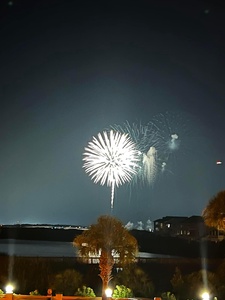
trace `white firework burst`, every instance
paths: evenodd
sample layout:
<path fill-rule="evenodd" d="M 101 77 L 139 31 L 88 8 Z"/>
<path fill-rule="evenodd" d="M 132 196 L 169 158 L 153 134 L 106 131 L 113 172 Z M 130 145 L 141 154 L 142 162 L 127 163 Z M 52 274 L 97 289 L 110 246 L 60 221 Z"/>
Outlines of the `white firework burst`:
<path fill-rule="evenodd" d="M 89 142 L 87 147 L 85 147 L 84 158 L 83 158 L 85 171 L 95 183 L 99 182 L 102 186 L 106 184 L 111 187 L 111 209 L 113 209 L 114 193 L 115 186 L 119 187 L 118 186 L 130 181 L 137 171 L 139 164 L 140 154 L 136 147 L 135 143 L 129 138 L 127 134 L 123 134 L 117 131 L 112 130 L 109 132 L 98 133 L 97 138 L 93 136 L 93 140 Z"/>

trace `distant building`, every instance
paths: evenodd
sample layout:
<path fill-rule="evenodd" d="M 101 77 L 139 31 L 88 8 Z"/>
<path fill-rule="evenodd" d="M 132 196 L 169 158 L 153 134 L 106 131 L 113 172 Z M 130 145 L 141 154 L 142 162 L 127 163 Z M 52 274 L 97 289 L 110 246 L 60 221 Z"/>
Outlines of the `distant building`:
<path fill-rule="evenodd" d="M 154 220 L 154 233 L 165 236 L 180 237 L 188 239 L 193 240 L 205 239 L 217 242 L 223 240 L 225 237 L 224 233 L 217 230 L 217 229 L 206 226 L 202 217 L 200 216 L 183 217 L 175 216 L 167 216 L 160 219 Z"/>
<path fill-rule="evenodd" d="M 221 241 L 225 239 L 225 233 L 222 231 L 218 230 L 215 228 L 213 228 L 209 227 L 208 229 L 207 236 L 206 234 L 205 239 L 212 241 L 217 242 Z"/>
<path fill-rule="evenodd" d="M 180 226 L 181 222 L 182 222 L 189 218 L 187 217 L 171 216 L 167 216 L 160 219 L 155 220 L 154 223 L 154 232 L 160 234 L 160 235 L 175 236 L 179 235 L 180 230 Z"/>
<path fill-rule="evenodd" d="M 208 228 L 205 224 L 203 218 L 200 216 L 191 216 L 183 221 L 180 225 L 180 230 L 179 235 L 183 237 L 189 237 L 187 238 L 192 239 L 196 240 L 204 238 L 207 234 L 208 230 Z"/>

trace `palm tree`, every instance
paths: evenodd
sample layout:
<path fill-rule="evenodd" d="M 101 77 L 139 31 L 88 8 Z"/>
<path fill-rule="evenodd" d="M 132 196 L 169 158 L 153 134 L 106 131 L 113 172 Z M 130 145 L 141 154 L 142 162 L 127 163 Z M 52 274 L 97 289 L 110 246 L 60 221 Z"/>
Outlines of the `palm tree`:
<path fill-rule="evenodd" d="M 206 207 L 203 211 L 202 215 L 205 223 L 207 226 L 217 228 L 218 230 L 222 230 L 225 231 L 225 191 L 221 191 L 215 196 L 211 199 Z"/>
<path fill-rule="evenodd" d="M 99 267 L 100 273 L 99 275 L 102 280 L 102 299 L 106 299 L 105 290 L 108 286 L 109 281 L 112 279 L 112 269 L 115 263 L 119 263 L 121 265 L 132 263 L 136 261 L 136 257 L 138 250 L 138 246 L 136 240 L 123 225 L 121 221 L 111 216 L 100 216 L 97 221 L 97 224 L 91 225 L 89 230 L 85 230 L 82 234 L 77 236 L 73 241 L 73 245 L 78 248 L 79 253 L 82 259 L 86 261 L 92 256 L 99 256 Z"/>

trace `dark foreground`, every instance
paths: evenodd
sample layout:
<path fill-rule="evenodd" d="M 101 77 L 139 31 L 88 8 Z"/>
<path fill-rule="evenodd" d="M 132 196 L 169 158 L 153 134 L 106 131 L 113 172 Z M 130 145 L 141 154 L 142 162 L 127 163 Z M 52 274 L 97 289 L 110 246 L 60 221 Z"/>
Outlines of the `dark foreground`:
<path fill-rule="evenodd" d="M 78 271 L 83 274 L 85 283 L 89 286 L 93 288 L 97 295 L 101 295 L 101 281 L 98 275 L 99 271 L 98 264 L 83 264 L 74 257 L 22 257 L 2 255 L 0 256 L 1 276 L 7 278 L 9 275 L 17 280 L 22 282 L 22 287 L 21 284 L 18 291 L 21 293 L 27 293 L 32 290 L 37 289 L 45 292 L 48 285 L 48 281 L 51 275 L 59 273 L 67 269 L 73 269 Z M 152 282 L 155 288 L 155 291 L 172 291 L 171 280 L 175 272 L 176 267 L 180 269 L 183 275 L 198 271 L 204 268 L 211 272 L 215 272 L 222 263 L 222 259 L 213 259 L 205 260 L 207 259 L 175 258 L 151 258 L 142 263 L 140 262 L 136 264 L 136 267 L 141 268 Z M 119 270 L 114 267 L 114 278 Z M 29 286 L 29 282 L 32 278 L 32 284 L 29 288 L 25 286 L 25 284 Z"/>

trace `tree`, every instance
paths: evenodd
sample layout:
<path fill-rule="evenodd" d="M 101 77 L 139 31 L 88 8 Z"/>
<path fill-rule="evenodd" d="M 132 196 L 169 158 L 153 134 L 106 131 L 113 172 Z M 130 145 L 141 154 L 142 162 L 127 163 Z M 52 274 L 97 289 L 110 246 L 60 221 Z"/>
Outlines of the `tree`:
<path fill-rule="evenodd" d="M 81 285 L 82 281 L 82 275 L 77 271 L 73 269 L 67 269 L 60 273 L 56 274 L 52 279 L 51 285 L 55 291 L 57 293 L 61 293 L 68 296 L 69 295 L 74 295 L 80 285 Z"/>
<path fill-rule="evenodd" d="M 199 294 L 200 293 L 206 289 L 207 289 L 210 294 L 213 295 L 217 295 L 217 293 L 219 285 L 218 279 L 215 273 L 203 269 L 189 274 L 185 276 L 185 284 L 188 288 L 186 295 L 189 298 L 198 298 Z"/>
<path fill-rule="evenodd" d="M 225 299 L 225 259 L 223 259 L 223 260 L 219 265 L 215 273 L 217 274 L 218 278 L 218 298 L 221 299 Z"/>
<path fill-rule="evenodd" d="M 152 281 L 149 277 L 147 273 L 139 266 L 134 265 L 136 266 L 129 266 L 125 267 L 122 271 L 118 271 L 118 272 L 114 277 L 113 281 L 115 285 L 123 284 L 121 285 L 123 285 L 131 288 L 133 292 L 136 297 L 140 297 L 151 298 L 154 294 L 154 286 Z"/>
<path fill-rule="evenodd" d="M 90 226 L 89 230 L 85 230 L 82 234 L 77 236 L 73 241 L 73 245 L 78 248 L 79 253 L 81 257 L 84 261 L 88 261 L 91 256 L 99 256 L 99 268 L 100 272 L 99 275 L 102 281 L 102 299 L 106 299 L 105 290 L 108 286 L 109 281 L 112 279 L 112 270 L 115 263 L 117 263 L 121 266 L 127 264 L 132 263 L 136 261 L 136 255 L 138 251 L 138 246 L 136 240 L 123 225 L 122 222 L 115 218 L 110 216 L 100 216 L 97 221 L 97 223 Z"/>
<path fill-rule="evenodd" d="M 186 294 L 186 290 L 184 281 L 183 276 L 180 269 L 177 266 L 175 269 L 175 273 L 174 273 L 172 278 L 171 281 L 170 281 L 173 287 L 173 291 L 175 292 L 177 300 L 178 299 L 182 298 Z"/>
<path fill-rule="evenodd" d="M 225 191 L 221 191 L 215 196 L 211 199 L 206 207 L 203 211 L 202 215 L 205 223 L 207 226 L 216 228 L 216 229 L 225 231 Z"/>

